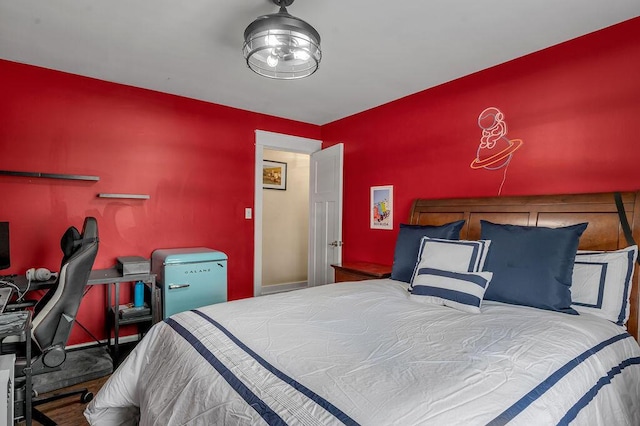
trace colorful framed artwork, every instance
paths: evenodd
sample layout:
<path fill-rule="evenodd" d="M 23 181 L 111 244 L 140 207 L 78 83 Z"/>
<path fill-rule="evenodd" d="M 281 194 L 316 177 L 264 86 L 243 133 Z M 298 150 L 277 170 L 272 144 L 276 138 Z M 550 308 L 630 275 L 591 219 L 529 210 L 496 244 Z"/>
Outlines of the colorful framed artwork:
<path fill-rule="evenodd" d="M 263 189 L 269 189 L 286 190 L 287 176 L 287 163 L 267 160 L 263 160 Z"/>
<path fill-rule="evenodd" d="M 376 186 L 371 188 L 370 215 L 370 225 L 371 229 L 378 229 L 393 230 L 393 186 Z"/>

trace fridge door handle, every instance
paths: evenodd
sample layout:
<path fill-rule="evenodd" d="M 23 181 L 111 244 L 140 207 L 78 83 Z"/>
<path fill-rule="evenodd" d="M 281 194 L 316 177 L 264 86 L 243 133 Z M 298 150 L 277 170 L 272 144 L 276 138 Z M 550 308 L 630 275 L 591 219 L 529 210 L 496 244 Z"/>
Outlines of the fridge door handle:
<path fill-rule="evenodd" d="M 190 284 L 171 284 L 168 286 L 169 290 L 184 288 L 186 288 L 190 286 Z"/>

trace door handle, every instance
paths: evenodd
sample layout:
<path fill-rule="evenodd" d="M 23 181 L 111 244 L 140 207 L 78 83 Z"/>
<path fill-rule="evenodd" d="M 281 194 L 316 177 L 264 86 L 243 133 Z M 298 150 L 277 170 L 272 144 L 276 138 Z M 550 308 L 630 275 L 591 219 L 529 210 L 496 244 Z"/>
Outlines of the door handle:
<path fill-rule="evenodd" d="M 184 288 L 186 288 L 190 286 L 190 284 L 171 284 L 168 286 L 169 290 Z"/>
<path fill-rule="evenodd" d="M 343 246 L 343 242 L 341 241 L 334 241 L 330 243 L 329 242 L 329 246 L 335 247 L 339 247 Z"/>

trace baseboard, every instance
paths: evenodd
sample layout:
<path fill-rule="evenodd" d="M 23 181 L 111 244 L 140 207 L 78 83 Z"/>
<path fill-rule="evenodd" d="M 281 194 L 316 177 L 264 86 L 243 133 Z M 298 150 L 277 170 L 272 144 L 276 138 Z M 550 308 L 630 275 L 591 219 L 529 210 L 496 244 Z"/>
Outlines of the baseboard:
<path fill-rule="evenodd" d="M 299 281 L 301 282 L 296 282 L 277 284 L 267 285 L 263 285 L 261 289 L 261 295 L 265 295 L 278 293 L 285 292 L 302 289 L 308 287 L 308 281 Z"/>
<path fill-rule="evenodd" d="M 93 340 L 88 342 L 65 346 L 65 349 L 76 349 L 102 345 L 106 344 L 107 340 L 103 339 L 98 342 Z M 119 344 L 126 343 L 136 342 L 140 340 L 140 336 L 136 334 L 135 335 L 123 336 L 119 337 Z M 3 341 L 4 344 L 21 342 L 21 338 L 14 336 L 7 336 Z M 112 337 L 109 342 L 110 345 L 114 345 L 114 340 Z"/>
<path fill-rule="evenodd" d="M 73 345 L 66 346 L 66 349 L 70 350 L 84 348 L 98 345 L 97 341 L 92 341 Z M 123 336 L 119 338 L 119 344 L 123 344 L 127 343 L 136 342 L 140 340 L 139 335 L 130 335 L 128 336 Z M 101 344 L 107 344 L 107 339 L 103 339 L 98 342 Z M 111 338 L 108 344 L 112 345 L 115 343 L 113 338 Z"/>

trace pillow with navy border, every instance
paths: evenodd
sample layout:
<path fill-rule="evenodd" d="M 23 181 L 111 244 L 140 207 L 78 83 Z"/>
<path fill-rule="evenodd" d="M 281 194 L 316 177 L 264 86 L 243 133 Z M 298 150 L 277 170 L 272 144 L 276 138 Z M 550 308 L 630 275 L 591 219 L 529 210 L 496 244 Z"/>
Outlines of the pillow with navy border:
<path fill-rule="evenodd" d="M 565 227 L 555 228 L 497 224 L 481 219 L 481 239 L 491 240 L 491 245 L 483 270 L 493 272 L 491 284 L 485 295 L 485 299 L 577 315 L 578 314 L 571 306 L 571 286 L 574 263 L 580 237 L 588 224 L 582 223 Z"/>
<path fill-rule="evenodd" d="M 465 222 L 461 220 L 438 226 L 428 225 L 416 225 L 400 224 L 399 231 L 396 242 L 393 266 L 392 265 L 391 279 L 406 282 L 410 282 L 416 264 L 418 260 L 418 253 L 421 240 L 424 236 L 435 238 L 454 240 L 458 240 L 462 228 Z"/>
<path fill-rule="evenodd" d="M 410 291 L 415 278 L 420 268 L 430 268 L 461 272 L 477 272 L 482 271 L 484 266 L 491 242 L 483 240 L 472 241 L 466 240 L 451 240 L 426 237 L 421 238 L 418 254 L 418 259 L 411 280 Z"/>
<path fill-rule="evenodd" d="M 589 313 L 611 321 L 619 325 L 623 325 L 627 322 L 630 312 L 629 298 L 630 298 L 634 268 L 638 253 L 638 247 L 634 245 L 623 249 L 612 251 L 578 251 L 575 261 L 571 288 L 573 308 L 580 313 Z"/>
<path fill-rule="evenodd" d="M 420 268 L 413 282 L 413 288 L 410 299 L 430 304 L 443 305 L 468 313 L 479 313 L 484 295 L 493 275 L 491 272 L 466 272 L 450 271 L 431 268 Z"/>

